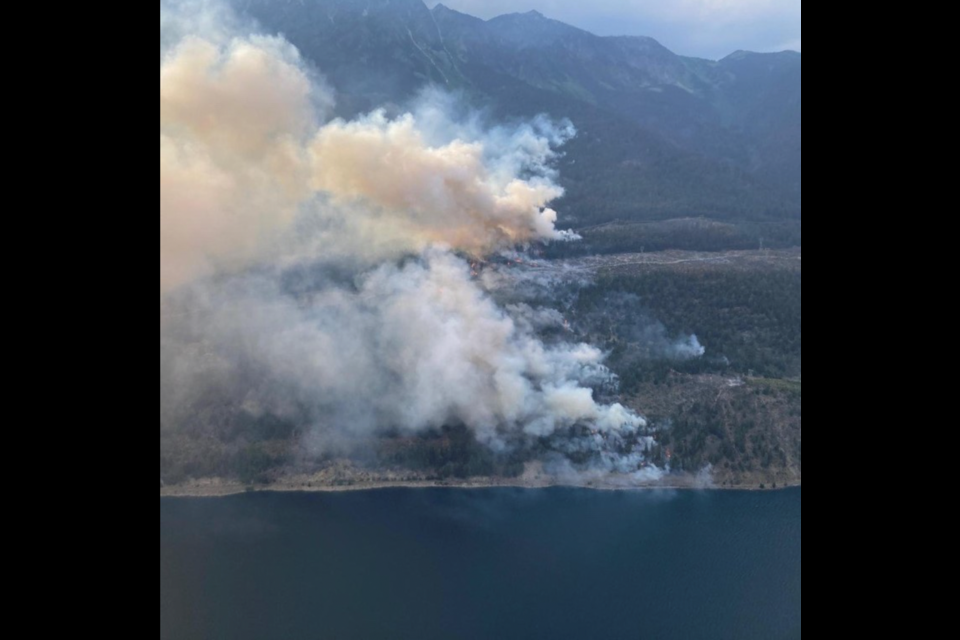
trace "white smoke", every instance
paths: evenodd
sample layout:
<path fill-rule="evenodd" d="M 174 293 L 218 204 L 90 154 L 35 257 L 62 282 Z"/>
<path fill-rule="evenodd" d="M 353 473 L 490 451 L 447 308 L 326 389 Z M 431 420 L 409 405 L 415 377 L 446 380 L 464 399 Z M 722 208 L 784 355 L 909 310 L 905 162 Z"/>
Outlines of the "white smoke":
<path fill-rule="evenodd" d="M 623 338 L 626 345 L 623 357 L 627 362 L 659 359 L 685 361 L 703 357 L 706 353 L 706 349 L 695 334 L 671 335 L 664 324 L 652 317 L 646 308 L 642 299 L 637 295 L 620 291 L 611 291 L 601 296 L 579 319 L 587 331 L 605 334 L 615 332 Z"/>
<path fill-rule="evenodd" d="M 621 453 L 611 450 L 611 444 L 602 439 L 595 437 L 596 441 L 580 447 L 575 453 L 590 453 L 590 463 L 586 465 L 577 465 L 564 455 L 555 455 L 548 458 L 543 468 L 544 472 L 566 484 L 584 487 L 599 482 L 606 488 L 650 486 L 661 482 L 667 475 L 666 471 L 649 463 L 647 454 L 641 452 Z"/>
<path fill-rule="evenodd" d="M 647 428 L 643 418 L 621 405 L 597 402 L 593 388 L 616 385 L 600 351 L 585 344 L 543 343 L 536 332 L 564 320 L 554 311 L 515 306 L 506 311 L 497 305 L 465 259 L 528 243 L 569 240 L 576 236 L 556 229 L 557 214 L 547 205 L 563 194 L 551 165 L 558 147 L 575 133 L 569 124 L 556 125 L 544 118 L 514 127 L 483 127 L 480 117 L 455 118 L 450 97 L 428 91 L 407 114 L 392 118 L 381 110 L 352 121 L 325 121 L 335 98 L 284 39 L 239 33 L 239 21 L 221 6 L 207 2 L 161 2 L 160 134 L 161 424 L 231 421 L 239 414 L 280 416 L 306 426 L 305 441 L 320 449 L 386 432 L 417 433 L 462 424 L 493 449 L 502 449 L 526 440 L 549 438 L 572 428 L 587 429 L 618 442 Z M 642 453 L 615 462 L 599 448 L 598 456 L 612 472 L 633 473 L 644 468 Z"/>
<path fill-rule="evenodd" d="M 566 321 L 563 316 L 558 310 L 541 307 L 534 307 L 525 303 L 506 305 L 505 310 L 517 324 L 519 329 L 528 334 L 537 334 L 551 330 L 564 330 Z"/>
<path fill-rule="evenodd" d="M 690 359 L 699 358 L 705 355 L 706 349 L 700 342 L 696 335 L 690 335 L 675 342 L 672 349 L 677 359 Z"/>
<path fill-rule="evenodd" d="M 318 430 L 368 437 L 388 428 L 413 433 L 453 424 L 466 424 L 481 441 L 498 448 L 518 432 L 542 438 L 584 422 L 599 432 L 633 433 L 646 425 L 643 419 L 619 405 L 598 405 L 586 383 L 602 384 L 612 377 L 602 364 L 602 353 L 588 346 L 564 344 L 547 347 L 529 329 L 519 326 L 470 280 L 468 264 L 447 252 L 433 250 L 405 266 L 384 265 L 362 277 L 356 290 L 321 281 L 306 300 L 283 292 L 272 275 L 248 275 L 221 286 L 205 288 L 203 296 L 189 299 L 189 319 L 179 321 L 160 357 L 174 367 L 176 379 L 168 382 L 191 389 L 203 388 L 212 372 L 244 368 L 254 372 L 255 384 L 230 390 L 243 396 L 225 400 L 279 415 L 308 409 Z M 183 370 L 184 361 L 202 362 L 207 366 Z"/>
<path fill-rule="evenodd" d="M 532 242 L 569 239 L 572 235 L 555 229 L 557 214 L 546 205 L 563 194 L 549 165 L 556 148 L 575 133 L 569 124 L 555 125 L 543 118 L 518 127 L 482 129 L 475 117 L 460 123 L 450 115 L 449 100 L 428 92 L 411 112 L 392 119 L 380 110 L 351 122 L 324 120 L 335 102 L 331 91 L 315 79 L 291 44 L 277 37 L 227 35 L 234 21 L 219 18 L 226 12 L 209 3 L 161 3 L 160 130 L 161 234 L 161 292 L 167 292 L 198 277 L 293 255 L 325 256 L 364 260 L 368 265 L 440 244 L 478 257 L 496 249 Z M 292 224 L 299 219 L 310 220 L 312 235 L 291 237 Z"/>

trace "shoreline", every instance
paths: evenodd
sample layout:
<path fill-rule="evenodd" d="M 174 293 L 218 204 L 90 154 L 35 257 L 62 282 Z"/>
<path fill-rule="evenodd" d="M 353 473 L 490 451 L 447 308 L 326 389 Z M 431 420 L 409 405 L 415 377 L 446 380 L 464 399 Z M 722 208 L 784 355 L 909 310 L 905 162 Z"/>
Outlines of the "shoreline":
<path fill-rule="evenodd" d="M 219 498 L 252 493 L 344 493 L 378 491 L 394 489 L 448 489 L 455 490 L 516 489 L 534 490 L 557 489 L 578 489 L 613 492 L 642 491 L 778 491 L 802 487 L 802 482 L 779 484 L 775 486 L 762 486 L 758 484 L 721 486 L 700 484 L 692 477 L 685 481 L 658 483 L 635 485 L 626 485 L 613 482 L 579 483 L 537 483 L 520 481 L 448 482 L 437 481 L 383 482 L 359 483 L 339 486 L 333 485 L 322 485 L 278 484 L 251 487 L 240 483 L 221 481 L 201 481 L 189 484 L 160 488 L 160 498 Z"/>

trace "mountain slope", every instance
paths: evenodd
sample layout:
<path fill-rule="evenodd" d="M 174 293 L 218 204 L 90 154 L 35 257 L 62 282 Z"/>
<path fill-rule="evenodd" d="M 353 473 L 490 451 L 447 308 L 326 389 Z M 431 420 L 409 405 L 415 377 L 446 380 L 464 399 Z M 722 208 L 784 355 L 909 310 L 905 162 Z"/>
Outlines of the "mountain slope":
<path fill-rule="evenodd" d="M 736 54 L 717 62 L 677 56 L 651 38 L 631 37 L 604 38 L 548 18 L 536 12 L 506 15 L 486 22 L 440 5 L 431 10 L 420 0 L 235 0 L 239 8 L 256 18 L 267 31 L 283 33 L 338 88 L 340 114 L 349 115 L 387 104 L 403 104 L 430 82 L 464 94 L 470 102 L 489 108 L 497 117 L 527 117 L 541 113 L 572 120 L 581 134 L 567 147 L 561 173 L 569 195 L 562 204 L 566 218 L 574 217 L 581 226 L 612 220 L 640 221 L 697 216 L 733 221 L 799 220 L 801 213 L 801 54 Z"/>

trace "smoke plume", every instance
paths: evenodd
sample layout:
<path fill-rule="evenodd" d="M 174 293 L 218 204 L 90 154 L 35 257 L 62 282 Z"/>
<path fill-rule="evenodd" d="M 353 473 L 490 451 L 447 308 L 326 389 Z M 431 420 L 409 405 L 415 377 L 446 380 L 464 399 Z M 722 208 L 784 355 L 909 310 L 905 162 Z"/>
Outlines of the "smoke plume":
<path fill-rule="evenodd" d="M 166 21 L 161 7 L 160 117 L 161 293 L 199 277 L 304 250 L 334 252 L 371 263 L 421 251 L 439 244 L 478 256 L 501 248 L 535 241 L 564 239 L 554 226 L 558 215 L 546 205 L 563 194 L 548 166 L 555 148 L 574 133 L 569 125 L 556 126 L 544 119 L 512 129 L 481 130 L 475 122 L 457 123 L 447 116 L 444 97 L 426 95 L 414 111 L 391 119 L 381 110 L 352 122 L 323 120 L 335 101 L 331 91 L 312 79 L 297 51 L 283 39 L 261 36 L 225 37 L 222 23 L 207 24 L 218 13 L 207 4 L 197 23 L 177 16 L 183 11 L 199 11 L 198 4 L 167 5 Z M 299 247 L 285 234 L 299 216 L 311 217 L 317 238 L 311 247 Z"/>
<path fill-rule="evenodd" d="M 405 114 L 394 116 L 380 110 L 351 121 L 327 119 L 336 98 L 288 42 L 241 30 L 241 21 L 217 4 L 161 1 L 160 146 L 161 425 L 238 421 L 238 416 L 277 416 L 303 425 L 303 441 L 317 452 L 386 432 L 419 433 L 449 425 L 467 426 L 479 441 L 498 451 L 532 439 L 552 437 L 578 425 L 591 430 L 605 470 L 646 474 L 641 450 L 622 458 L 601 444 L 645 429 L 644 419 L 621 405 L 597 402 L 593 389 L 616 386 L 600 351 L 588 345 L 543 341 L 537 333 L 564 320 L 556 312 L 514 305 L 509 310 L 498 305 L 470 261 L 521 245 L 574 239 L 556 228 L 557 214 L 548 205 L 563 194 L 551 165 L 559 147 L 575 133 L 571 125 L 542 119 L 511 127 L 486 127 L 479 116 L 457 117 L 451 97 L 428 91 Z"/>

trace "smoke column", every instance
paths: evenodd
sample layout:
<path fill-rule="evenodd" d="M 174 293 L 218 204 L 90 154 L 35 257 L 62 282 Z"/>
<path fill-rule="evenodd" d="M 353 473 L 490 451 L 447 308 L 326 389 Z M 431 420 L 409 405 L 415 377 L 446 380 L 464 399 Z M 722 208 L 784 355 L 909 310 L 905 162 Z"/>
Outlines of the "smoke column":
<path fill-rule="evenodd" d="M 280 39 L 260 36 L 224 37 L 222 25 L 208 26 L 210 10 L 195 21 L 170 18 L 179 10 L 199 11 L 195 3 L 161 6 L 160 117 L 161 293 L 201 276 L 294 251 L 283 236 L 298 215 L 312 213 L 337 234 L 324 240 L 327 247 L 371 263 L 439 245 L 478 255 L 520 243 L 564 238 L 553 226 L 558 216 L 545 205 L 562 194 L 547 166 L 557 146 L 573 134 L 571 127 L 557 127 L 544 120 L 511 130 L 480 131 L 475 125 L 454 123 L 446 117 L 443 97 L 424 97 L 418 111 L 391 120 L 379 111 L 353 122 L 321 120 L 335 100 L 329 89 L 313 81 L 294 47 Z M 190 33 L 175 41 L 184 23 L 211 30 L 212 35 Z M 519 173 L 532 171 L 535 177 L 520 180 Z"/>
<path fill-rule="evenodd" d="M 160 156 L 161 425 L 233 421 L 240 415 L 276 415 L 304 424 L 304 442 L 317 453 L 389 430 L 413 434 L 451 424 L 464 424 L 484 443 L 497 450 L 583 424 L 611 439 L 643 429 L 646 421 L 621 405 L 597 403 L 591 388 L 615 382 L 597 349 L 581 344 L 545 344 L 536 336 L 536 325 L 556 316 L 500 308 L 472 273 L 468 259 L 534 242 L 565 241 L 574 235 L 556 229 L 557 215 L 548 204 L 563 194 L 550 164 L 560 146 L 575 133 L 570 125 L 541 119 L 515 127 L 484 127 L 478 117 L 456 119 L 451 98 L 429 91 L 405 114 L 394 118 L 379 110 L 352 121 L 328 120 L 335 96 L 284 39 L 248 34 L 222 5 L 192 2 L 161 2 Z M 615 471 L 634 472 L 644 461 L 637 454 L 626 462 L 603 459 Z"/>

